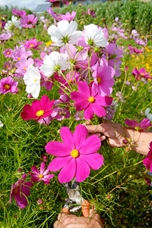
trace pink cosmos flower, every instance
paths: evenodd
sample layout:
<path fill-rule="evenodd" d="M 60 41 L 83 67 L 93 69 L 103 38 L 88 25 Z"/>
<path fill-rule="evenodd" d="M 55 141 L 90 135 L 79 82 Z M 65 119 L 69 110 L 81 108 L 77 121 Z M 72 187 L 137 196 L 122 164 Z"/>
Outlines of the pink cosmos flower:
<path fill-rule="evenodd" d="M 8 58 L 11 57 L 12 53 L 13 53 L 12 49 L 8 48 L 3 51 L 4 56 Z"/>
<path fill-rule="evenodd" d="M 138 70 L 137 68 L 134 68 L 133 72 L 132 70 L 133 77 L 134 75 L 136 79 L 139 80 L 143 77 L 143 78 L 147 79 L 151 78 L 152 79 L 152 77 L 151 77 L 149 72 L 148 74 L 145 69 L 146 68 L 142 68 Z"/>
<path fill-rule="evenodd" d="M 14 94 L 18 92 L 18 87 L 17 89 L 18 83 L 18 82 L 14 80 L 13 80 L 11 76 L 7 76 L 9 77 L 3 78 L 0 80 L 0 94 L 5 94 L 10 92 L 10 93 Z"/>
<path fill-rule="evenodd" d="M 90 174 L 90 168 L 94 170 L 98 170 L 103 164 L 104 160 L 103 156 L 97 153 L 101 146 L 101 142 L 98 136 L 97 135 L 93 135 L 88 137 L 88 132 L 85 126 L 79 124 L 76 128 L 73 134 L 68 127 L 62 127 L 60 130 L 60 135 L 62 139 L 63 142 L 54 141 L 50 142 L 49 141 L 45 147 L 46 151 L 46 152 L 53 155 L 57 157 L 51 161 L 48 167 L 51 171 L 57 171 L 61 169 L 60 173 L 59 174 L 58 179 L 60 183 L 64 183 L 69 182 L 74 178 L 79 182 L 83 182 Z"/>
<path fill-rule="evenodd" d="M 149 119 L 148 118 L 144 118 L 141 122 L 138 123 L 137 121 L 133 120 L 126 119 L 125 121 L 125 125 L 126 124 L 132 128 L 136 129 L 137 130 L 141 130 L 145 131 L 150 127 L 152 126 L 152 125 Z"/>
<path fill-rule="evenodd" d="M 53 110 L 52 108 L 54 104 L 54 100 L 51 101 L 45 94 L 44 96 L 42 96 L 41 100 L 34 100 L 32 103 L 32 105 L 27 104 L 25 105 L 21 114 L 21 118 L 26 121 L 29 120 L 34 119 L 32 120 L 40 121 L 38 120 L 43 119 L 47 117 L 51 114 Z"/>
<path fill-rule="evenodd" d="M 35 166 L 32 166 L 31 170 L 32 170 L 30 174 L 31 178 L 32 181 L 34 182 L 38 182 L 42 181 L 46 184 L 49 184 L 51 179 L 54 177 L 54 174 L 47 174 L 51 171 L 47 168 L 46 170 L 45 167 L 46 166 L 44 162 L 42 162 L 40 166 L 40 170 L 37 170 L 39 169 Z"/>
<path fill-rule="evenodd" d="M 16 46 L 14 50 L 13 51 L 12 55 L 10 56 L 12 57 L 14 61 L 20 61 L 22 57 L 23 58 L 26 59 L 31 56 L 33 55 L 31 50 L 26 50 L 25 47 L 21 46 L 21 47 Z"/>
<path fill-rule="evenodd" d="M 19 10 L 15 8 L 13 10 L 12 8 L 12 13 L 17 16 L 21 17 L 26 15 L 26 11 L 22 10 Z"/>
<path fill-rule="evenodd" d="M 151 141 L 149 147 L 150 145 L 149 150 L 149 151 L 146 157 L 144 158 L 143 163 L 145 167 L 149 170 L 150 170 L 151 173 L 152 171 L 152 143 Z"/>
<path fill-rule="evenodd" d="M 89 8 L 87 12 L 87 14 L 93 17 L 96 17 L 95 11 L 96 10 L 92 9 Z"/>
<path fill-rule="evenodd" d="M 105 61 L 102 60 L 100 65 L 97 63 L 93 68 L 92 66 L 93 72 L 93 74 L 92 75 L 94 79 L 94 81 L 92 85 L 95 92 L 99 93 L 101 96 L 110 95 L 112 92 L 112 88 L 114 84 L 114 80 L 113 78 L 115 74 L 115 72 L 114 68 L 108 66 Z"/>
<path fill-rule="evenodd" d="M 16 70 L 16 74 L 19 76 L 24 76 L 24 75 L 26 72 L 28 67 L 34 64 L 34 60 L 31 58 L 26 59 L 24 58 L 20 58 L 22 59 L 15 64 L 17 68 Z"/>
<path fill-rule="evenodd" d="M 53 17 L 55 21 L 60 21 L 61 19 L 61 14 L 57 14 L 57 13 L 53 11 L 52 7 L 51 6 L 48 10 L 47 8 L 47 11 L 50 15 L 51 16 Z"/>
<path fill-rule="evenodd" d="M 65 15 L 61 15 L 61 19 L 64 20 L 68 20 L 69 21 L 74 20 L 75 16 L 76 16 L 76 12 L 72 11 L 71 15 L 68 11 Z"/>
<path fill-rule="evenodd" d="M 143 50 L 141 49 L 136 48 L 130 45 L 129 44 L 128 48 L 131 54 L 135 53 L 138 54 L 143 53 Z"/>
<path fill-rule="evenodd" d="M 22 16 L 22 18 L 20 20 L 21 26 L 24 28 L 33 28 L 36 24 L 38 20 L 38 19 L 34 14 L 31 14 L 27 15 Z"/>
<path fill-rule="evenodd" d="M 13 196 L 19 208 L 22 209 L 26 207 L 27 207 L 28 203 L 27 198 L 30 194 L 30 189 L 33 185 L 31 181 L 25 182 L 26 176 L 26 174 L 24 174 L 23 173 L 22 178 L 12 185 L 11 189 L 10 198 L 10 204 L 12 201 Z"/>
<path fill-rule="evenodd" d="M 105 59 L 106 57 L 108 61 L 108 65 L 114 68 L 115 70 L 115 76 L 117 77 L 121 75 L 120 66 L 122 62 L 123 53 L 122 49 L 118 47 L 115 43 L 111 43 L 106 47 L 105 48 Z"/>
<path fill-rule="evenodd" d="M 34 39 L 27 40 L 24 45 L 25 48 L 29 49 L 33 49 L 37 50 L 40 44 L 41 46 L 42 42 L 37 41 L 36 38 L 32 38 Z"/>
<path fill-rule="evenodd" d="M 12 35 L 11 33 L 2 33 L 4 34 L 0 34 L 0 41 L 4 41 L 9 39 L 13 36 Z"/>
<path fill-rule="evenodd" d="M 106 116 L 106 110 L 102 107 L 105 106 L 109 106 L 112 102 L 112 98 L 110 97 L 105 96 L 101 96 L 97 93 L 95 93 L 91 86 L 88 85 L 87 82 L 81 82 L 78 82 L 78 90 L 80 91 L 76 92 L 76 91 L 71 93 L 71 99 L 75 101 L 76 110 L 79 111 L 85 110 L 84 111 L 84 118 L 87 120 L 89 120 L 93 118 L 94 114 L 95 114 L 100 117 Z"/>

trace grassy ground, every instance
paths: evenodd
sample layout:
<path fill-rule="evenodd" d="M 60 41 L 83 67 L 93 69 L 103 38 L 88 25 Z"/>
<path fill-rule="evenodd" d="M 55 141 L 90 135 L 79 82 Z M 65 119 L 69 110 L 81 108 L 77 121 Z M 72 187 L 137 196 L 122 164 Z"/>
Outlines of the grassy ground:
<path fill-rule="evenodd" d="M 48 126 L 40 125 L 33 121 L 23 121 L 20 116 L 21 111 L 24 105 L 32 102 L 27 97 L 25 93 L 25 86 L 22 80 L 19 80 L 19 93 L 13 95 L 11 94 L 0 94 L 0 120 L 5 124 L 0 130 L 0 140 L 1 144 L 0 149 L 0 228 L 47 228 L 53 227 L 53 224 L 62 208 L 67 197 L 65 189 L 63 185 L 59 184 L 56 174 L 50 185 L 45 185 L 41 183 L 36 184 L 31 190 L 31 194 L 28 199 L 29 203 L 28 207 L 22 210 L 18 209 L 14 201 L 10 205 L 9 197 L 11 186 L 23 173 L 28 173 L 34 163 L 37 167 L 42 160 L 41 156 L 45 154 L 48 158 L 47 164 L 52 158 L 46 154 L 44 147 L 50 140 L 59 140 L 59 130 L 61 126 L 68 126 L 73 130 L 78 123 L 82 123 L 82 121 L 75 121 L 72 115 L 69 120 L 60 121 L 54 121 Z M 152 227 L 151 212 L 151 202 L 150 196 L 152 193 L 151 187 L 147 185 L 145 179 L 148 173 L 142 163 L 144 157 L 130 150 L 119 148 L 111 148 L 105 141 L 100 151 L 105 159 L 105 164 L 98 172 L 92 171 L 90 176 L 85 182 L 80 184 L 81 192 L 84 198 L 88 199 L 97 208 L 97 212 L 105 219 L 105 228 L 141 228 Z M 127 50 L 127 46 L 131 44 L 135 46 L 135 42 L 129 39 L 127 40 L 118 40 L 119 45 L 124 47 L 124 53 L 123 62 L 121 68 L 122 74 L 116 80 L 112 95 L 117 105 L 116 111 L 113 120 L 122 124 L 126 118 L 134 119 L 139 121 L 145 117 L 144 112 L 147 107 L 152 107 L 152 81 L 148 81 L 146 84 L 142 81 L 136 81 L 132 74 L 132 70 L 136 67 L 140 68 L 143 67 L 151 71 L 152 64 L 151 59 L 151 42 L 148 43 L 149 48 L 145 49 L 144 53 L 140 56 L 130 55 Z M 12 48 L 19 43 L 19 40 L 25 40 L 30 37 L 37 37 L 38 40 L 45 42 L 50 39 L 46 31 L 42 31 L 42 24 L 34 29 L 21 33 L 17 31 L 12 40 L 1 45 L 0 79 L 4 77 L 2 73 L 3 65 L 6 60 L 2 54 L 3 49 L 10 47 Z M 56 88 L 50 92 L 42 89 L 40 94 L 47 94 L 52 99 L 57 99 Z M 117 92 L 121 92 L 123 96 L 124 102 L 121 102 L 116 95 Z M 82 13 L 80 8 L 77 21 L 80 22 L 80 27 L 84 25 L 85 21 L 80 21 L 79 15 Z M 40 199 L 44 200 L 42 204 L 36 203 Z M 132 86 L 126 85 L 126 80 L 130 82 Z M 86 23 L 90 23 L 93 19 L 89 18 L 90 22 L 86 19 Z M 128 71 L 124 70 L 125 66 L 129 67 Z M 99 18 L 94 22 L 98 23 Z M 99 24 L 104 24 L 100 20 Z"/>

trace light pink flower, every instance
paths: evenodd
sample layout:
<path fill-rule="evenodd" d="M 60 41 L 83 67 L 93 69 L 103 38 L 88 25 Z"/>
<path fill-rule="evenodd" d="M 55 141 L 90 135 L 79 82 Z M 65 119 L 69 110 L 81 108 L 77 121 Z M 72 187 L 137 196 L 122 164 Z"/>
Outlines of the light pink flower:
<path fill-rule="evenodd" d="M 11 33 L 4 33 L 0 35 L 0 41 L 4 41 L 9 39 L 13 36 L 12 35 Z"/>
<path fill-rule="evenodd" d="M 144 158 L 143 163 L 146 168 L 151 172 L 152 172 L 152 143 L 151 141 L 149 147 L 150 145 L 149 150 L 149 151 L 146 157 Z"/>
<path fill-rule="evenodd" d="M 34 14 L 31 14 L 27 15 L 22 16 L 22 18 L 20 20 L 21 26 L 24 28 L 33 28 L 36 24 L 38 20 L 38 19 Z"/>
<path fill-rule="evenodd" d="M 93 88 L 86 83 L 88 82 L 84 82 L 80 81 L 82 82 L 78 82 L 78 92 L 75 92 L 77 91 L 71 93 L 71 99 L 75 101 L 76 110 L 79 111 L 85 110 L 84 111 L 84 118 L 87 120 L 89 120 L 93 118 L 94 114 L 100 117 L 106 116 L 106 110 L 102 107 L 105 106 L 109 106 L 112 102 L 112 98 L 110 97 L 105 96 L 101 96 L 92 89 Z"/>
<path fill-rule="evenodd" d="M 60 135 L 62 139 L 63 142 L 54 141 L 50 142 L 45 146 L 46 152 L 55 156 L 57 156 L 57 158 L 53 159 L 50 163 L 48 168 L 52 171 L 56 171 L 61 170 L 58 177 L 60 183 L 64 183 L 69 182 L 75 177 L 76 181 L 81 182 L 85 180 L 90 174 L 90 168 L 94 170 L 98 170 L 103 164 L 104 160 L 103 156 L 97 153 L 101 146 L 101 142 L 99 137 L 97 135 L 93 135 L 88 137 L 88 132 L 85 126 L 84 126 L 80 124 L 76 128 L 73 134 L 68 127 L 62 127 L 60 130 Z"/>
<path fill-rule="evenodd" d="M 144 118 L 141 122 L 138 123 L 137 121 L 128 119 L 125 120 L 125 124 L 126 124 L 132 128 L 136 129 L 137 130 L 141 130 L 145 131 L 150 127 L 152 126 L 152 125 L 149 119 L 148 118 Z"/>
<path fill-rule="evenodd" d="M 53 109 L 52 110 L 54 102 L 52 99 L 52 101 L 45 95 L 43 95 L 41 99 L 42 100 L 34 100 L 32 103 L 32 105 L 27 104 L 25 105 L 21 114 L 21 118 L 25 120 L 25 121 L 33 119 L 33 120 L 37 120 L 37 121 L 41 119 L 43 119 L 47 117 L 52 113 Z"/>
<path fill-rule="evenodd" d="M 101 96 L 110 95 L 112 92 L 112 88 L 114 84 L 114 80 L 113 78 L 115 74 L 115 72 L 114 68 L 110 67 L 107 65 L 106 65 L 105 61 L 102 61 L 102 64 L 100 65 L 97 63 L 93 68 L 92 66 L 93 72 L 93 74 L 92 75 L 94 79 L 93 85 L 92 85 L 95 92 L 99 93 Z"/>
<path fill-rule="evenodd" d="M 16 74 L 19 76 L 22 76 L 23 77 L 26 72 L 28 67 L 33 65 L 34 64 L 34 60 L 32 58 L 24 59 L 26 58 L 21 58 L 21 60 L 15 63 L 17 64 L 15 64 L 17 68 L 16 70 Z"/>
<path fill-rule="evenodd" d="M 72 13 L 67 12 L 65 15 L 61 14 L 61 19 L 64 20 L 68 20 L 69 21 L 74 20 L 75 16 L 76 16 L 76 12 L 72 11 Z"/>
<path fill-rule="evenodd" d="M 23 173 L 22 178 L 12 185 L 11 189 L 10 198 L 10 204 L 12 201 L 13 196 L 19 208 L 22 209 L 26 207 L 27 207 L 28 203 L 27 198 L 30 194 L 30 189 L 33 185 L 31 181 L 25 182 L 26 176 L 26 174 L 24 174 Z"/>
<path fill-rule="evenodd" d="M 14 80 L 13 80 L 11 76 L 7 76 L 9 77 L 3 78 L 0 80 L 0 94 L 4 94 L 9 93 L 9 92 L 13 94 L 18 92 L 18 87 L 17 89 L 18 83 L 18 82 Z"/>
<path fill-rule="evenodd" d="M 31 170 L 32 170 L 30 174 L 31 178 L 32 181 L 34 182 L 38 182 L 42 181 L 46 184 L 49 184 L 51 179 L 54 177 L 54 174 L 49 174 L 50 170 L 48 169 L 49 168 L 45 169 L 46 166 L 44 162 L 42 162 L 40 166 L 40 170 L 37 170 L 39 169 L 35 166 L 32 166 Z"/>

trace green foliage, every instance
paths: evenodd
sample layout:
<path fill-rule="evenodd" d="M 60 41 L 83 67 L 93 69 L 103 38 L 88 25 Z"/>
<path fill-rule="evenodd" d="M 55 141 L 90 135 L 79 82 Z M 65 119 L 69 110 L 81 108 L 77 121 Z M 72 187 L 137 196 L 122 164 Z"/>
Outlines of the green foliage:
<path fill-rule="evenodd" d="M 47 165 L 52 158 L 45 151 L 45 146 L 49 141 L 56 140 L 60 140 L 59 132 L 60 126 L 68 126 L 73 130 L 78 123 L 82 123 L 82 121 L 76 122 L 73 117 L 62 122 L 54 121 L 48 126 L 41 125 L 33 121 L 23 121 L 20 116 L 23 106 L 28 103 L 31 104 L 32 100 L 27 98 L 25 92 L 25 86 L 21 80 L 19 80 L 19 93 L 12 95 L 13 94 L 0 95 L 0 120 L 4 123 L 4 127 L 0 128 L 0 228 L 48 228 L 52 227 L 56 219 L 64 204 L 65 199 L 67 196 L 64 186 L 60 184 L 57 179 L 57 173 L 49 185 L 39 183 L 32 187 L 28 207 L 20 211 L 14 201 L 10 205 L 9 197 L 11 186 L 24 173 L 28 173 L 33 165 L 39 165 L 42 160 L 41 155 L 45 154 L 48 158 Z M 142 163 L 143 156 L 132 151 L 128 151 L 127 148 L 111 148 L 107 142 L 104 142 L 100 152 L 104 155 L 105 162 L 104 166 L 98 171 L 92 171 L 90 176 L 85 182 L 80 184 L 81 192 L 84 198 L 89 200 L 96 207 L 97 211 L 105 221 L 105 228 L 122 228 L 145 227 L 147 222 L 151 228 L 151 207 L 149 197 L 151 189 L 145 182 L 148 173 Z M 129 40 L 118 40 L 118 43 L 124 46 L 124 54 L 123 62 L 121 69 L 122 74 L 116 80 L 112 95 L 117 105 L 114 121 L 124 124 L 125 118 L 135 119 L 139 122 L 144 116 L 144 112 L 147 107 L 151 107 L 152 103 L 152 81 L 148 81 L 145 85 L 143 81 L 137 82 L 132 75 L 132 69 L 136 66 L 140 68 L 142 61 L 133 60 L 127 50 L 127 45 L 135 42 Z M 150 17 L 152 10 L 152 3 L 128 2 L 124 3 L 120 2 L 104 3 L 100 3 L 89 6 L 69 6 L 55 11 L 64 13 L 74 10 L 77 12 L 77 20 L 80 30 L 85 25 L 93 23 L 103 26 L 111 26 L 115 17 L 119 17 L 122 22 L 127 24 L 127 30 L 136 29 L 143 34 L 151 34 L 152 17 Z M 3 65 L 6 60 L 2 54 L 3 50 L 9 47 L 13 47 L 18 44 L 18 40 L 19 34 L 23 41 L 36 36 L 39 41 L 47 42 L 50 38 L 46 31 L 43 30 L 43 26 L 40 22 L 37 27 L 23 32 L 14 31 L 15 35 L 12 39 L 1 45 L 0 79 L 3 78 L 2 71 Z M 53 90 L 47 92 L 42 89 L 40 96 L 45 93 L 52 99 L 58 99 L 57 88 Z M 97 17 L 93 19 L 91 16 L 83 14 L 87 9 L 87 7 L 91 7 L 95 10 Z M 122 94 L 125 102 L 120 101 L 116 94 L 119 90 Z M 151 64 L 149 56 L 145 50 L 143 56 L 148 55 L 147 59 L 147 63 Z M 131 86 L 126 85 L 126 81 L 130 81 L 131 85 L 137 88 L 134 91 Z M 38 199 L 43 199 L 42 205 L 37 203 Z M 125 71 L 125 66 L 129 66 L 129 70 Z M 39 57 L 36 51 L 34 57 Z M 54 23 L 50 18 L 49 24 Z"/>

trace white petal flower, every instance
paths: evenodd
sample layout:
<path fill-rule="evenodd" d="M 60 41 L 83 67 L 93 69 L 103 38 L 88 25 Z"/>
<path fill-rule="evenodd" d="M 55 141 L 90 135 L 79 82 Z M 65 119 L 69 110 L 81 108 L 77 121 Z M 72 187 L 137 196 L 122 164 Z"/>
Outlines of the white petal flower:
<path fill-rule="evenodd" d="M 90 25 L 84 26 L 84 36 L 86 43 L 92 46 L 106 47 L 108 44 L 108 42 L 104 35 L 104 34 L 101 29 L 96 26 L 97 25 L 91 24 Z"/>
<path fill-rule="evenodd" d="M 51 55 L 46 55 L 44 58 L 43 63 L 44 63 L 40 68 L 42 72 L 43 72 L 45 76 L 49 77 L 53 75 L 54 72 L 57 72 L 68 69 L 69 67 L 69 65 L 67 61 L 66 60 L 66 59 L 63 54 L 59 54 L 61 53 L 54 51 L 49 54 Z"/>
<path fill-rule="evenodd" d="M 152 113 L 150 113 L 150 110 L 152 109 L 148 108 L 145 110 L 145 115 L 151 122 L 152 120 Z"/>
<path fill-rule="evenodd" d="M 2 121 L 0 119 L 0 127 L 1 129 L 4 125 Z"/>
<path fill-rule="evenodd" d="M 73 21 L 62 20 L 58 22 L 57 27 L 54 25 L 53 25 L 48 28 L 48 32 L 51 37 L 51 39 L 56 46 L 64 46 L 66 44 L 76 44 L 76 43 L 80 37 L 81 35 L 82 37 L 82 32 L 80 31 L 76 31 L 77 29 L 77 23 L 74 21 Z"/>
<path fill-rule="evenodd" d="M 40 91 L 40 80 L 41 78 L 38 68 L 31 65 L 31 66 L 28 67 L 23 79 L 26 85 L 26 92 L 31 94 L 34 98 L 38 98 Z"/>
<path fill-rule="evenodd" d="M 6 31 L 11 31 L 13 29 L 13 25 L 18 28 L 21 29 L 20 21 L 17 17 L 13 15 L 11 19 L 12 20 L 10 20 L 6 23 L 4 28 L 5 28 Z"/>

